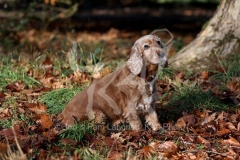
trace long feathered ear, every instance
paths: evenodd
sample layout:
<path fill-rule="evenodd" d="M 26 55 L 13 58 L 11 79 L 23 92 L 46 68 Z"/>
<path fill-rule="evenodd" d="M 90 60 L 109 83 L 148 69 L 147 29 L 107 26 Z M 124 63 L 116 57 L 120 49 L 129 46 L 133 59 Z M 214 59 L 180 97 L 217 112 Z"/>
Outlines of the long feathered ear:
<path fill-rule="evenodd" d="M 143 66 L 143 61 L 141 53 L 137 48 L 136 46 L 133 46 L 131 52 L 130 57 L 127 61 L 127 65 L 130 70 L 134 75 L 138 75 L 140 73 Z"/>

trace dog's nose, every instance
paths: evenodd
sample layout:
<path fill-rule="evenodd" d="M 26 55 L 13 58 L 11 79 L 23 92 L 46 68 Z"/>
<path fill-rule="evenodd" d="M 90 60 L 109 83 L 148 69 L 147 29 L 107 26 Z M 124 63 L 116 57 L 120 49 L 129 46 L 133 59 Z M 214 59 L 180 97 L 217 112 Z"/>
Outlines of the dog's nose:
<path fill-rule="evenodd" d="M 160 58 L 163 58 L 165 55 L 165 53 L 163 52 L 159 52 L 157 53 Z"/>

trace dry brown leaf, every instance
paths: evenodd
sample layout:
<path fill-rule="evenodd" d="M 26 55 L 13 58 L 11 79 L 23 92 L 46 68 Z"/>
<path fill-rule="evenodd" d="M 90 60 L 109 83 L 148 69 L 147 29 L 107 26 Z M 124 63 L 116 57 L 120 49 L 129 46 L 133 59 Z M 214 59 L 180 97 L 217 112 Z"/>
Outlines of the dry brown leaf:
<path fill-rule="evenodd" d="M 203 151 L 199 153 L 198 152 L 196 160 L 205 160 L 210 159 L 207 153 Z"/>
<path fill-rule="evenodd" d="M 210 122 L 214 120 L 216 115 L 216 113 L 214 113 L 204 119 L 201 124 L 201 125 L 205 125 L 205 124 Z"/>
<path fill-rule="evenodd" d="M 209 72 L 207 71 L 202 71 L 201 73 L 201 77 L 200 78 L 204 79 L 202 80 L 207 80 L 209 77 Z"/>
<path fill-rule="evenodd" d="M 41 114 L 40 117 L 40 121 L 42 130 L 47 129 L 49 129 L 52 125 L 53 123 L 50 118 L 47 114 Z"/>
<path fill-rule="evenodd" d="M 37 114 L 39 114 L 46 113 L 47 109 L 47 108 L 44 104 L 40 103 L 35 104 L 37 103 L 24 103 L 24 106 L 28 108 L 30 110 Z"/>
<path fill-rule="evenodd" d="M 231 137 L 227 140 L 223 140 L 225 144 L 233 146 L 240 146 L 240 143 L 234 138 L 230 136 Z"/>
<path fill-rule="evenodd" d="M 25 89 L 21 92 L 24 94 L 30 94 L 34 92 L 34 90 L 32 89 Z"/>
<path fill-rule="evenodd" d="M 18 83 L 17 82 L 15 83 L 11 83 L 6 86 L 6 89 L 8 89 L 13 92 L 18 91 L 19 91 L 24 87 L 20 87 Z"/>
<path fill-rule="evenodd" d="M 40 150 L 39 159 L 46 159 L 47 155 L 47 151 L 42 149 Z"/>
<path fill-rule="evenodd" d="M 11 114 L 9 108 L 5 108 L 4 110 L 4 108 L 0 108 L 0 118 L 8 117 L 12 115 Z"/>
<path fill-rule="evenodd" d="M 229 146 L 227 149 L 232 156 L 237 156 L 236 152 L 231 148 Z"/>
<path fill-rule="evenodd" d="M 222 111 L 218 116 L 215 121 L 217 122 L 218 121 L 223 121 L 224 119 L 224 115 Z"/>
<path fill-rule="evenodd" d="M 112 133 L 111 138 L 112 138 L 122 143 L 126 140 L 120 136 L 123 134 L 120 132 L 116 133 Z"/>
<path fill-rule="evenodd" d="M 237 122 L 238 115 L 236 114 L 234 114 L 230 116 L 231 123 L 232 122 Z"/>
<path fill-rule="evenodd" d="M 150 147 L 151 146 L 160 154 L 164 156 L 169 158 L 176 154 L 178 150 L 178 149 L 174 142 L 170 141 L 167 141 L 163 143 L 162 144 L 158 142 L 159 143 L 155 142 L 150 143 Z"/>
<path fill-rule="evenodd" d="M 233 78 L 232 81 L 228 81 L 226 86 L 233 92 L 235 92 L 240 93 L 240 82 L 237 78 Z"/>
<path fill-rule="evenodd" d="M 188 127 L 189 126 L 190 126 L 196 123 L 195 115 L 191 114 L 190 115 L 186 115 L 182 117 L 182 118 Z"/>
<path fill-rule="evenodd" d="M 203 118 L 205 118 L 209 116 L 209 112 L 210 113 L 212 112 L 210 110 L 198 111 L 200 110 L 195 110 L 194 113 L 196 116 Z"/>
<path fill-rule="evenodd" d="M 110 137 L 107 137 L 107 135 L 104 139 L 105 144 L 109 146 L 112 146 L 114 143 L 114 139 Z"/>
<path fill-rule="evenodd" d="M 187 153 L 188 158 L 192 160 L 196 160 L 197 157 L 195 157 L 197 156 L 192 153 Z"/>
<path fill-rule="evenodd" d="M 240 121 L 237 126 L 237 130 L 240 131 Z"/>
<path fill-rule="evenodd" d="M 198 136 L 196 140 L 196 142 L 203 144 L 204 144 L 205 149 L 206 148 L 210 148 L 211 146 L 210 142 L 204 138 L 200 136 Z"/>
<path fill-rule="evenodd" d="M 184 129 L 186 126 L 186 124 L 183 118 L 179 118 L 181 119 L 178 119 L 175 125 L 176 127 L 180 129 Z"/>
<path fill-rule="evenodd" d="M 232 131 L 236 131 L 237 130 L 235 126 L 230 122 L 226 122 L 225 124 L 227 128 L 231 130 Z"/>
<path fill-rule="evenodd" d="M 7 144 L 0 142 L 0 156 L 2 152 L 3 153 L 6 153 L 8 149 L 8 148 Z"/>
<path fill-rule="evenodd" d="M 61 143 L 64 145 L 70 145 L 74 146 L 77 145 L 77 141 L 74 140 L 70 138 L 63 138 L 62 140 L 61 138 Z"/>
<path fill-rule="evenodd" d="M 8 128 L 0 130 L 0 135 L 4 137 L 9 137 L 7 138 L 14 136 L 14 133 L 12 128 Z M 21 135 L 21 131 L 19 126 L 17 124 L 16 126 L 15 124 L 14 129 L 16 136 Z"/>
<path fill-rule="evenodd" d="M 107 160 L 121 160 L 123 157 L 122 153 L 117 151 L 111 151 L 106 159 Z"/>
<path fill-rule="evenodd" d="M 144 156 L 144 157 L 148 157 L 152 155 L 150 154 L 155 154 L 156 152 L 152 146 L 143 146 L 143 148 L 137 151 L 139 155 L 140 154 Z"/>
<path fill-rule="evenodd" d="M 180 72 L 174 76 L 175 81 L 182 82 L 183 82 L 183 78 L 184 74 L 183 72 Z"/>
<path fill-rule="evenodd" d="M 5 99 L 5 94 L 2 92 L 0 92 L 0 102 L 4 101 Z"/>
<path fill-rule="evenodd" d="M 221 136 L 227 134 L 232 132 L 230 130 L 225 128 L 226 127 L 222 127 L 217 133 L 218 136 Z"/>

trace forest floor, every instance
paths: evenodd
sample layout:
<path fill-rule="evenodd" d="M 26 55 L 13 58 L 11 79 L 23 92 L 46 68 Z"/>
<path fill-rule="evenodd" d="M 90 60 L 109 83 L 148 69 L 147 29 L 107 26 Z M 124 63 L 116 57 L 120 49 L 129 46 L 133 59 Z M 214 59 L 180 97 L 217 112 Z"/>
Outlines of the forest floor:
<path fill-rule="evenodd" d="M 238 159 L 240 152 L 240 111 L 239 107 L 240 101 L 240 79 L 239 54 L 234 54 L 225 59 L 218 59 L 216 63 L 210 64 L 208 69 L 199 71 L 187 68 L 165 68 L 160 74 L 158 81 L 158 90 L 157 111 L 164 130 L 156 132 L 147 129 L 138 132 L 122 127 L 113 130 L 107 124 L 97 131 L 93 124 L 85 121 L 69 128 L 58 136 L 51 132 L 51 127 L 57 116 L 72 97 L 91 83 L 94 78 L 99 78 L 111 72 L 124 62 L 130 51 L 132 45 L 138 38 L 151 32 L 150 30 L 130 32 L 112 28 L 105 32 L 88 31 L 63 33 L 56 31 L 41 31 L 34 29 L 18 32 L 5 38 L 4 44 L 0 48 L 1 55 L 0 74 L 0 152 L 2 159 L 8 159 L 15 156 L 25 159 L 146 159 Z M 173 32 L 174 37 L 174 43 L 169 53 L 169 57 L 195 38 L 196 33 L 190 33 Z M 165 43 L 171 37 L 166 33 L 158 33 Z"/>

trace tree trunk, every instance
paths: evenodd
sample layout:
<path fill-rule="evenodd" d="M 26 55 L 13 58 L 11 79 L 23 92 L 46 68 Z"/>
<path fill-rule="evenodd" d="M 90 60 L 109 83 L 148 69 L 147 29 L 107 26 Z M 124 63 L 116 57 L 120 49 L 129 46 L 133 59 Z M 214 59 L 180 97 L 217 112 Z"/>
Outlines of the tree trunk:
<path fill-rule="evenodd" d="M 236 53 L 240 48 L 240 0 L 222 0 L 215 14 L 209 22 L 205 29 L 199 34 L 195 40 L 194 40 L 188 45 L 181 50 L 175 55 L 171 57 L 169 61 L 172 66 L 178 66 L 182 64 L 188 64 L 193 61 L 197 61 L 205 59 L 210 55 L 215 52 L 220 56 L 225 56 L 231 53 Z"/>

